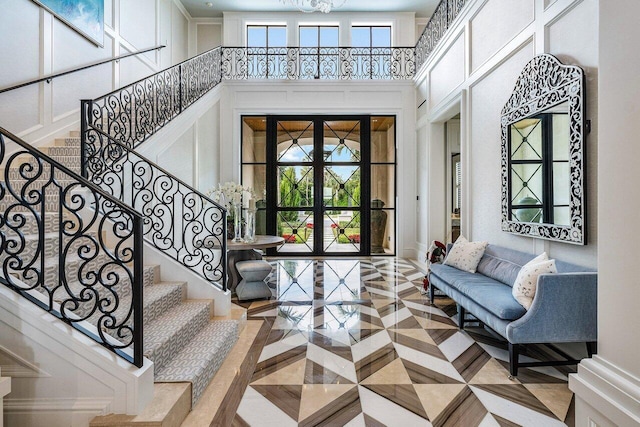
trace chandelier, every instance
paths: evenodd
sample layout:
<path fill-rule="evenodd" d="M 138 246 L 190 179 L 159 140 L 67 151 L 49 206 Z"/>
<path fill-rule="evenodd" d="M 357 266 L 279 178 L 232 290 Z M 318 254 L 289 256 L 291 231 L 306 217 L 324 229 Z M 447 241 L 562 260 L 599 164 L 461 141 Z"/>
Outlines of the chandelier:
<path fill-rule="evenodd" d="M 328 13 L 334 8 L 338 8 L 344 5 L 347 0 L 280 0 L 284 4 L 293 6 L 299 9 L 301 12 L 310 13 L 317 11 L 324 13 Z"/>

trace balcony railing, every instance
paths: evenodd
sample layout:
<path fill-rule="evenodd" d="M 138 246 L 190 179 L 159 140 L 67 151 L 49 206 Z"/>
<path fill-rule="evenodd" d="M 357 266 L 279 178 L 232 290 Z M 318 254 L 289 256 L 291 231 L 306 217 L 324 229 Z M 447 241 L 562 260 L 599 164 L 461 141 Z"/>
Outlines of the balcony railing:
<path fill-rule="evenodd" d="M 421 68 L 451 25 L 459 13 L 470 0 L 441 0 L 426 26 L 415 47 L 415 64 L 417 71 Z"/>
<path fill-rule="evenodd" d="M 401 80 L 412 79 L 416 71 L 414 47 L 383 47 L 375 48 L 353 47 L 281 47 L 277 48 L 251 47 L 223 47 L 222 56 L 222 80 L 270 79 L 307 80 L 313 79 L 326 80 Z"/>

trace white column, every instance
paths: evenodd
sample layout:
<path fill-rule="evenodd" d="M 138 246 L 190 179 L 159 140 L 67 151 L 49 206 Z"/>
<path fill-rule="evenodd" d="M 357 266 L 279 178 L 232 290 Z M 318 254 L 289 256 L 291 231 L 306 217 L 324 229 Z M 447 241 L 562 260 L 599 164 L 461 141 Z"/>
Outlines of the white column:
<path fill-rule="evenodd" d="M 625 426 L 640 425 L 640 335 L 638 331 L 638 312 L 640 308 L 640 246 L 636 241 L 640 231 L 639 213 L 640 209 L 640 169 L 638 165 L 640 150 L 637 121 L 640 116 L 640 56 L 638 52 L 640 1 L 600 0 L 599 13 L 599 47 L 598 92 L 586 96 L 598 96 L 598 117 L 589 117 L 598 133 L 598 272 L 598 354 L 592 359 L 586 359 L 579 366 L 577 374 L 571 376 L 569 385 L 576 395 L 576 426 Z"/>

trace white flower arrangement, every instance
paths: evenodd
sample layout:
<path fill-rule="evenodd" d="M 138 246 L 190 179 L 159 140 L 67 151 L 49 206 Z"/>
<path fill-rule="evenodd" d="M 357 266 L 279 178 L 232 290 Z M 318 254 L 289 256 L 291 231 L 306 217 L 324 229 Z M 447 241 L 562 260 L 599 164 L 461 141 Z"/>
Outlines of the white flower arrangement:
<path fill-rule="evenodd" d="M 212 197 L 212 199 L 232 212 L 232 206 L 240 206 L 241 202 L 248 208 L 251 201 L 255 202 L 256 195 L 251 187 L 246 186 L 233 182 L 225 182 L 224 184 L 220 183 L 216 189 L 211 189 L 207 194 Z"/>

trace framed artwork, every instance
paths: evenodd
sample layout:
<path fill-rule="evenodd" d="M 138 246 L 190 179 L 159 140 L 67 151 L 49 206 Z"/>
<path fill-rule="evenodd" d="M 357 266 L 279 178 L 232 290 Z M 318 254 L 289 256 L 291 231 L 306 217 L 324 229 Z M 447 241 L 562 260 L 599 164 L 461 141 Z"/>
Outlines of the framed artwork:
<path fill-rule="evenodd" d="M 32 0 L 36 3 L 45 8 L 70 27 L 95 44 L 102 47 L 104 42 L 104 0 Z"/>

